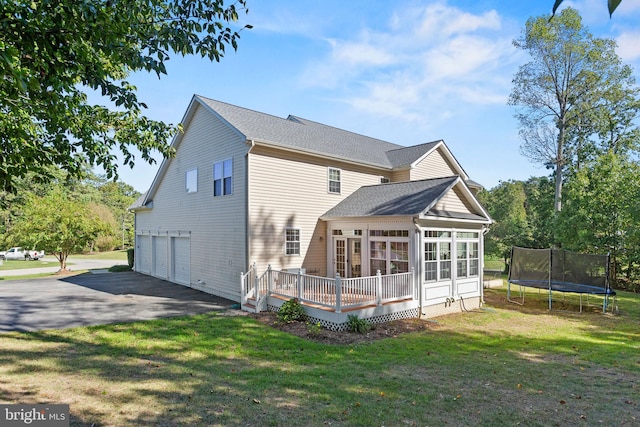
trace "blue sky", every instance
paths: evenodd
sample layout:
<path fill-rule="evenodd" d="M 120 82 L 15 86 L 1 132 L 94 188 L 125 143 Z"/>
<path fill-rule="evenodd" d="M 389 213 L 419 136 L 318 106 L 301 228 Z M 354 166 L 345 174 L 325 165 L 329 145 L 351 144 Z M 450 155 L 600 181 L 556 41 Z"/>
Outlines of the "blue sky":
<path fill-rule="evenodd" d="M 230 49 L 219 64 L 197 57 L 173 57 L 167 64 L 168 75 L 160 79 L 150 74 L 134 74 L 128 79 L 137 86 L 139 98 L 148 104 L 147 116 L 172 123 L 180 122 L 193 93 L 281 117 L 291 114 L 340 128 L 403 145 L 411 145 L 443 139 L 471 178 L 490 189 L 503 180 L 545 175 L 549 172 L 520 155 L 514 108 L 507 105 L 512 78 L 519 66 L 528 61 L 527 55 L 513 47 L 512 40 L 519 37 L 528 18 L 549 13 L 554 0 L 518 1 L 492 0 L 407 1 L 339 0 L 248 0 L 250 14 L 241 16 L 241 24 L 251 24 L 255 28 L 242 31 L 237 53 Z M 606 8 L 606 0 L 564 1 L 579 10 L 587 27 L 597 36 L 615 39 L 619 44 L 618 55 L 636 70 L 636 78 L 640 81 L 640 0 L 624 0 L 610 20 Z M 134 169 L 120 166 L 120 179 L 142 192 L 148 189 L 160 164 L 149 166 L 140 158 Z"/>

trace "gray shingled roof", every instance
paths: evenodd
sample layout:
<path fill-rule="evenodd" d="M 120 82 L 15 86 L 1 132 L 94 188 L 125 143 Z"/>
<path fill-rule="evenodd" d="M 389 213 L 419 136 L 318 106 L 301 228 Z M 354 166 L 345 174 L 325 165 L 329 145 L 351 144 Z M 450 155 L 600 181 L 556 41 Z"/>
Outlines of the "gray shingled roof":
<path fill-rule="evenodd" d="M 323 218 L 363 217 L 368 216 L 418 216 L 442 197 L 452 188 L 459 178 L 455 176 L 451 177 L 396 183 L 392 183 L 361 187 L 323 215 Z"/>
<path fill-rule="evenodd" d="M 244 108 L 196 95 L 198 100 L 212 109 L 223 119 L 245 136 L 247 140 L 251 140 L 285 148 L 298 150 L 309 153 L 380 167 L 392 169 L 409 165 L 433 148 L 439 142 L 434 142 L 408 147 L 365 136 L 294 116 L 290 116 L 286 119 Z"/>

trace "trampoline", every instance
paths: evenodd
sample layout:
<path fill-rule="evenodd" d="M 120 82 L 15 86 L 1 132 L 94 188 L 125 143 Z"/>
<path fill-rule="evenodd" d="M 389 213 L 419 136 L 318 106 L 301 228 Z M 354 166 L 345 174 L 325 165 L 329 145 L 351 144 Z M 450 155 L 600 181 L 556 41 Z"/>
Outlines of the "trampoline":
<path fill-rule="evenodd" d="M 529 287 L 548 291 L 549 307 L 551 311 L 553 301 L 552 292 L 575 293 L 580 294 L 580 312 L 583 312 L 582 296 L 586 295 L 588 304 L 589 295 L 603 296 L 603 312 L 606 312 L 610 299 L 613 298 L 612 311 L 616 306 L 616 292 L 610 287 L 609 278 L 609 255 L 580 254 L 560 249 L 532 249 L 517 247 L 512 247 L 507 292 L 508 301 L 518 304 L 523 305 L 525 298 L 524 288 Z M 511 284 L 519 286 L 519 296 L 518 300 L 511 298 Z"/>

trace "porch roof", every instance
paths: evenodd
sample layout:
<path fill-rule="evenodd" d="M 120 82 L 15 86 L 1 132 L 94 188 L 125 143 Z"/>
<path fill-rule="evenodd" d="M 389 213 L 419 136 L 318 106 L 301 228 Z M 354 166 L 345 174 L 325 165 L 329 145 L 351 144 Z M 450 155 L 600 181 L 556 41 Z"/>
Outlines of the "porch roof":
<path fill-rule="evenodd" d="M 461 181 L 458 176 L 397 183 L 391 183 L 361 187 L 323 215 L 322 219 L 353 217 L 384 216 L 403 216 L 416 217 L 426 214 L 429 209 L 452 188 Z M 450 211 L 449 215 L 456 215 Z"/>

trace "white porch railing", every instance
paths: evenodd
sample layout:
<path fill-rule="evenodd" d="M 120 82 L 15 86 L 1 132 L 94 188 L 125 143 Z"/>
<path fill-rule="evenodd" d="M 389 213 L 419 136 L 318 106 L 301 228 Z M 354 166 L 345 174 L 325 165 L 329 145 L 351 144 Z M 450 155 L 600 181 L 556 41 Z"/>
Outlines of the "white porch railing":
<path fill-rule="evenodd" d="M 338 275 L 334 278 L 328 278 L 303 274 L 299 271 L 296 273 L 274 270 L 269 266 L 266 272 L 260 277 L 256 275 L 255 264 L 249 272 L 241 275 L 242 297 L 243 305 L 253 298 L 256 302 L 257 311 L 263 309 L 260 304 L 268 294 L 288 298 L 296 298 L 302 303 L 311 304 L 334 310 L 339 313 L 344 309 L 348 309 L 381 304 L 415 298 L 415 286 L 414 271 L 384 276 L 378 271 L 376 276 L 343 279 Z"/>

